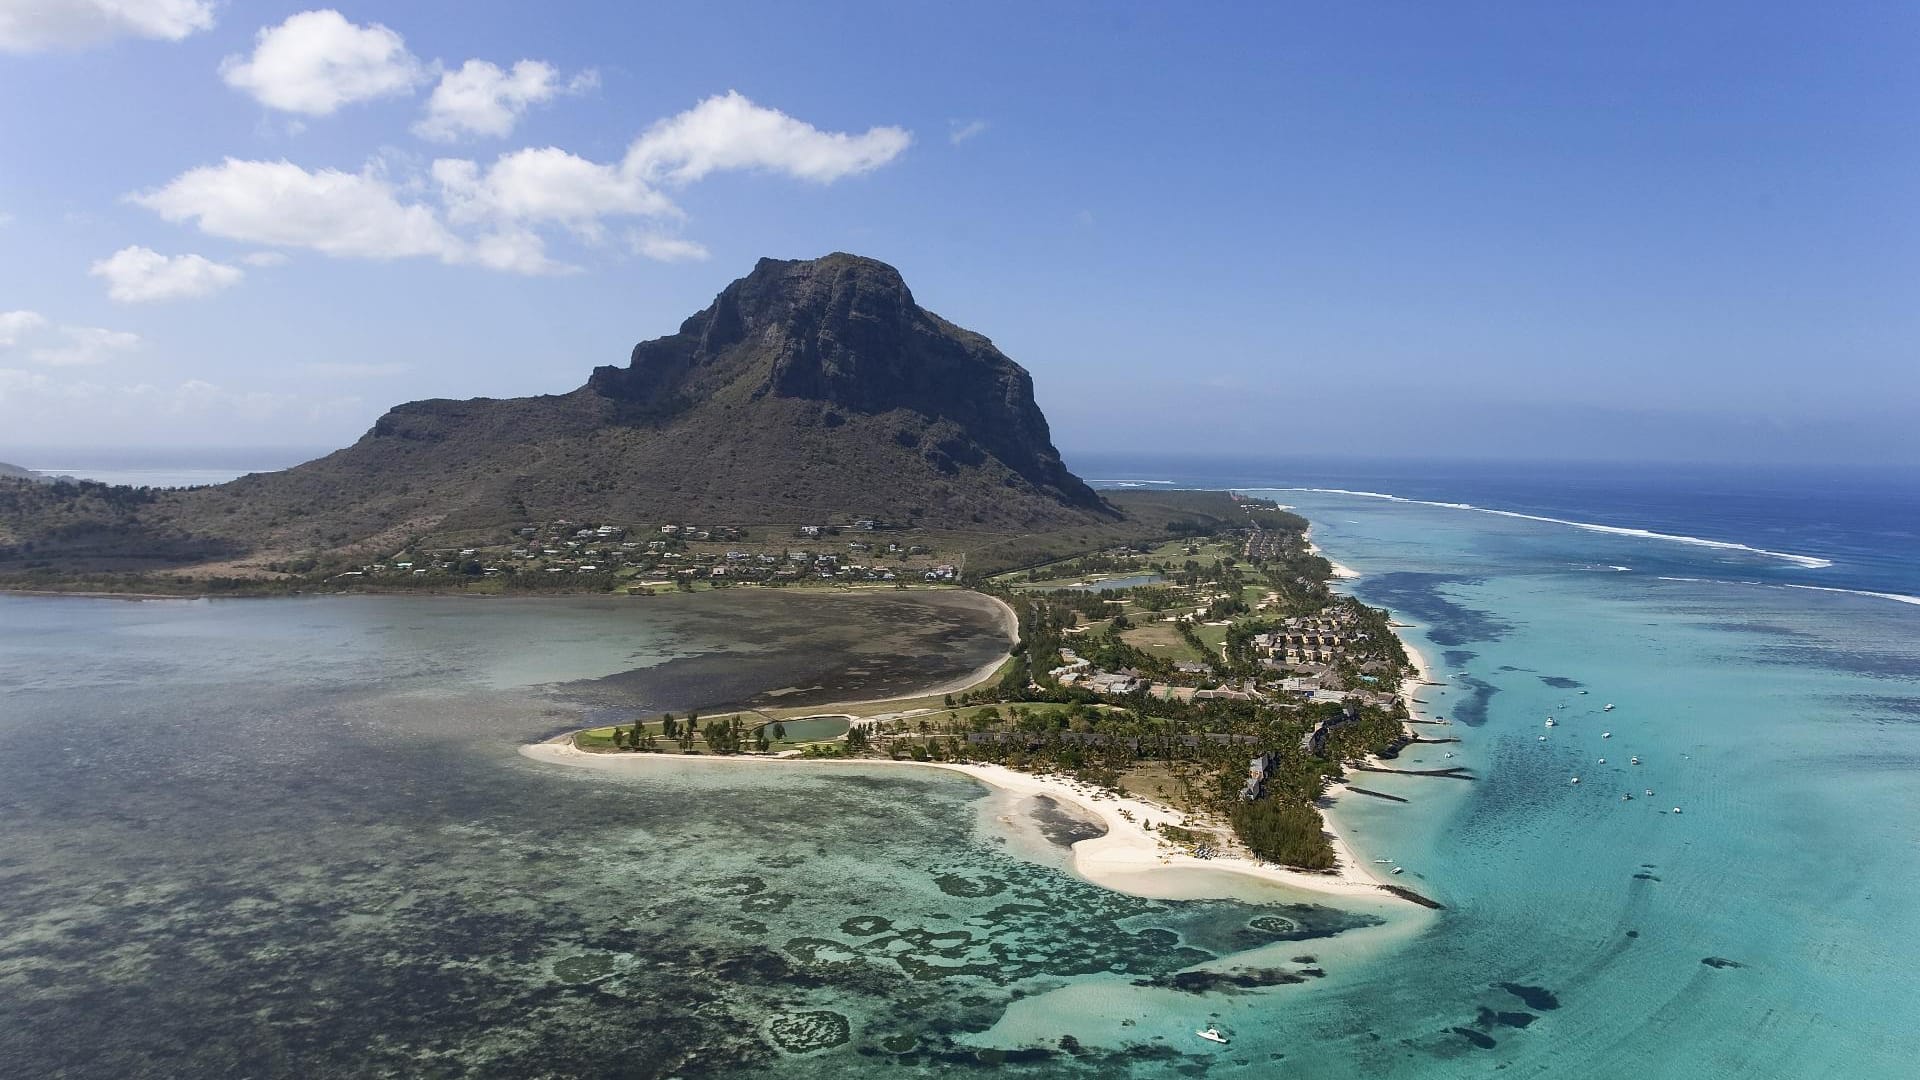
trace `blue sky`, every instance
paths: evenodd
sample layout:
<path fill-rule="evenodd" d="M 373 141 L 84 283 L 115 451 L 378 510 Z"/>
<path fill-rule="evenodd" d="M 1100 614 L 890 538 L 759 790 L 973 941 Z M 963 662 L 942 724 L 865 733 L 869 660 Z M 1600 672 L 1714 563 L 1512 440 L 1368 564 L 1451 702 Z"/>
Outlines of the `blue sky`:
<path fill-rule="evenodd" d="M 923 304 L 990 337 L 1031 370 L 1062 449 L 1230 453 L 1920 462 L 1920 64 L 1920 9 L 1896 4 L 804 5 L 235 4 L 190 0 L 0 0 L 0 456 L 11 447 L 342 445 L 403 399 L 563 392 L 702 306 L 757 259 L 851 250 L 898 265 Z"/>

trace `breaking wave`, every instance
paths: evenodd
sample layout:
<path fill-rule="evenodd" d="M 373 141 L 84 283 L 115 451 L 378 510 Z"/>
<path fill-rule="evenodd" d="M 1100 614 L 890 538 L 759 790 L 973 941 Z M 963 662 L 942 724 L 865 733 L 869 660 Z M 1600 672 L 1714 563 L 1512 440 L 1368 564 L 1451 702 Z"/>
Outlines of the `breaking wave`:
<path fill-rule="evenodd" d="M 1714 584 L 1736 584 L 1762 588 L 1789 589 L 1851 595 L 1882 599 L 1912 605 L 1920 606 L 1920 596 L 1906 594 L 1823 586 L 1747 581 L 1735 581 L 1673 576 L 1659 576 L 1657 580 L 1691 583 Z"/>
<path fill-rule="evenodd" d="M 1404 503 L 1478 512 L 1512 518 L 1567 526 L 1593 532 L 1644 539 L 1651 539 L 1717 549 L 1737 551 L 1782 560 L 1811 570 L 1833 566 L 1832 560 L 1819 557 L 1764 549 L 1741 543 L 1659 532 L 1645 529 L 1599 524 L 1482 507 L 1464 503 L 1411 499 L 1386 493 L 1332 488 L 1285 488 L 1280 489 L 1371 498 Z"/>

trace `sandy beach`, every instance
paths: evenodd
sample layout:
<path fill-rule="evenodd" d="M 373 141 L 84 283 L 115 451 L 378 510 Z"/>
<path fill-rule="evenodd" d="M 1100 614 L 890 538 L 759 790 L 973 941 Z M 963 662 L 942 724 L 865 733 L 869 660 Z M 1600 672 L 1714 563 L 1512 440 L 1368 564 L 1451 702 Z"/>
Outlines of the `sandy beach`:
<path fill-rule="evenodd" d="M 1071 869 L 1085 880 L 1130 895 L 1179 900 L 1219 894 L 1206 879 L 1216 874 L 1238 875 L 1324 896 L 1404 902 L 1370 874 L 1336 830 L 1330 829 L 1341 869 L 1324 874 L 1291 869 L 1228 853 L 1201 860 L 1146 829 L 1146 824 L 1180 823 L 1184 815 L 1138 796 L 1123 796 L 1060 776 L 1032 774 L 990 764 L 899 761 L 876 759 L 804 759 L 793 756 L 704 756 L 594 753 L 578 749 L 568 736 L 520 748 L 522 754 L 537 761 L 627 775 L 684 767 L 689 763 L 729 766 L 781 765 L 786 767 L 831 766 L 931 768 L 964 774 L 994 789 L 1019 796 L 1041 796 L 1076 807 L 1105 825 L 1106 834 L 1073 845 Z"/>

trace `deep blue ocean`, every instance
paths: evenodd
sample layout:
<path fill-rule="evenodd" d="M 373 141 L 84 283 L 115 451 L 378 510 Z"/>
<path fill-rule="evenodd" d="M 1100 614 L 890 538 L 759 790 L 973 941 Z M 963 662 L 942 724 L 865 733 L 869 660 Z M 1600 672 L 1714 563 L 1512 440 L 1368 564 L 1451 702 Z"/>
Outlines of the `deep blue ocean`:
<path fill-rule="evenodd" d="M 1737 544 L 1831 561 L 1818 575 L 1786 575 L 1786 582 L 1869 591 L 1920 594 L 1920 469 L 1864 466 L 1763 466 L 1371 461 L 1327 458 L 1194 458 L 1160 462 L 1121 456 L 1081 455 L 1069 463 L 1102 488 L 1140 480 L 1185 487 L 1320 488 L 1476 507 Z M 1696 564 L 1662 557 L 1673 552 L 1656 545 L 1645 548 L 1641 557 L 1648 571 L 1681 570 Z"/>

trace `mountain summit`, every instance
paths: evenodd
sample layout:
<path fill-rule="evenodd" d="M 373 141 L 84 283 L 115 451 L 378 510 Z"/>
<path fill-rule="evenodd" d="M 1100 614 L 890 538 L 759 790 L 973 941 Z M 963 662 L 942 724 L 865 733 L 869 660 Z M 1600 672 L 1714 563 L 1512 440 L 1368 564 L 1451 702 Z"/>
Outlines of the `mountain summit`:
<path fill-rule="evenodd" d="M 937 485 L 970 469 L 985 469 L 996 486 L 995 498 L 1036 496 L 1049 503 L 1096 512 L 1104 509 L 1098 495 L 1065 469 L 1034 399 L 1031 376 L 980 336 L 919 307 L 897 270 L 874 259 L 838 253 L 810 261 L 761 260 L 751 274 L 730 284 L 708 308 L 685 321 L 676 335 L 637 344 L 627 368 L 596 368 L 586 388 L 612 402 L 621 417 L 674 420 L 703 409 L 772 411 L 789 428 L 852 429 L 837 437 L 851 467 L 866 459 L 902 473 Z M 960 519 L 930 504 L 920 514 L 959 523 Z M 879 451 L 865 442 L 874 437 L 905 453 Z M 1010 508 L 1018 518 L 1055 508 Z M 968 519 L 981 508 L 963 509 Z"/>
<path fill-rule="evenodd" d="M 174 550 L 193 539 L 223 560 L 257 560 L 301 552 L 369 551 L 559 519 L 630 523 L 692 521 L 716 524 L 828 523 L 866 517 L 903 526 L 974 533 L 1024 534 L 1104 526 L 1122 515 L 1064 466 L 1033 396 L 1031 375 L 981 337 L 920 307 L 895 268 L 865 257 L 834 254 L 810 261 L 763 260 L 671 335 L 635 345 L 628 365 L 596 367 L 585 385 L 567 394 L 511 399 L 425 400 L 392 408 L 353 446 L 282 472 L 251 475 L 217 487 L 165 493 L 113 510 L 112 521 L 66 534 L 94 538 L 89 554 L 108 556 L 164 536 Z"/>

